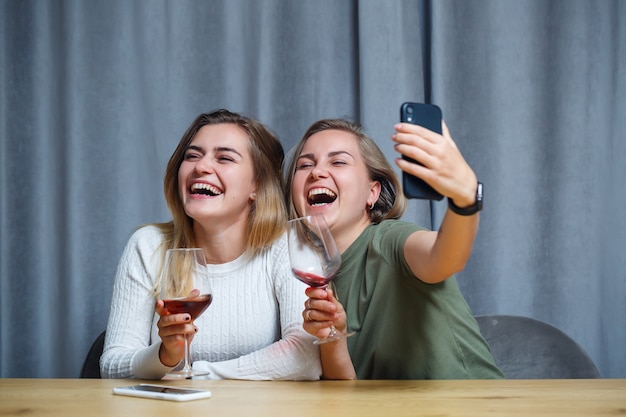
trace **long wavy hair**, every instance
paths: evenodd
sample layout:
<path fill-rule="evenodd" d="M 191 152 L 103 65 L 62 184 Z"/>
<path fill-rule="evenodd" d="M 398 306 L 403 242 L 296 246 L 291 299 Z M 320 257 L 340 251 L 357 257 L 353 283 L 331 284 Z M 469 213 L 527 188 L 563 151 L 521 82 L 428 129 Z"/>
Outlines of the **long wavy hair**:
<path fill-rule="evenodd" d="M 287 217 L 287 211 L 284 201 L 284 185 L 282 171 L 284 160 L 284 152 L 281 143 L 271 131 L 261 123 L 245 116 L 223 109 L 207 113 L 200 114 L 187 129 L 167 164 L 164 179 L 164 192 L 167 205 L 172 215 L 172 222 L 154 224 L 162 231 L 164 238 L 161 248 L 164 254 L 167 249 L 196 247 L 196 239 L 193 230 L 193 219 L 186 214 L 180 194 L 178 175 L 187 148 L 200 129 L 206 125 L 225 124 L 233 124 L 239 127 L 249 136 L 249 149 L 253 165 L 254 179 L 256 186 L 256 199 L 251 203 L 248 219 L 248 233 L 246 237 L 246 251 L 253 256 L 264 250 L 281 235 L 285 228 Z M 177 282 L 171 284 L 171 293 L 177 296 L 185 296 L 191 289 L 192 282 L 188 274 Z M 159 292 L 161 286 L 158 284 L 154 291 Z"/>
<path fill-rule="evenodd" d="M 344 119 L 323 119 L 312 124 L 296 146 L 287 171 L 286 190 L 286 204 L 288 208 L 290 218 L 299 217 L 292 199 L 292 185 L 296 169 L 297 159 L 307 141 L 312 135 L 328 130 L 338 130 L 352 134 L 358 141 L 360 152 L 365 164 L 370 180 L 377 181 L 381 184 L 381 191 L 378 199 L 369 211 L 369 218 L 372 223 L 377 223 L 387 219 L 399 219 L 404 213 L 407 207 L 407 201 L 402 191 L 401 183 L 385 156 L 375 142 L 365 134 L 360 124 Z"/>

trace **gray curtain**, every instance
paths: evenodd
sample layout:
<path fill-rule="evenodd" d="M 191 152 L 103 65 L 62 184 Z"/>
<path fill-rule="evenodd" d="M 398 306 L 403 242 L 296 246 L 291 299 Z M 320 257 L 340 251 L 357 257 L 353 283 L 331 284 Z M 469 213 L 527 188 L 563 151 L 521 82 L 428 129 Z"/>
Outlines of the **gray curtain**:
<path fill-rule="evenodd" d="M 485 186 L 485 207 L 472 259 L 457 279 L 475 314 L 517 314 L 541 319 L 561 328 L 579 342 L 593 358 L 604 377 L 626 377 L 626 218 L 623 213 L 626 202 L 626 67 L 626 2 L 617 0 L 483 0 L 479 1 L 355 0 L 290 1 L 286 0 L 98 0 L 88 1 L 0 0 L 0 377 L 77 377 L 90 343 L 106 326 L 113 279 L 121 251 L 136 225 L 169 219 L 162 194 L 162 177 L 167 160 L 184 131 L 198 113 L 224 107 L 260 119 L 277 133 L 288 150 L 312 122 L 323 117 L 347 117 L 361 121 L 391 160 L 396 157 L 389 138 L 402 101 L 431 101 L 440 105 L 455 140 Z M 406 219 L 436 228 L 446 204 L 412 201 Z"/>

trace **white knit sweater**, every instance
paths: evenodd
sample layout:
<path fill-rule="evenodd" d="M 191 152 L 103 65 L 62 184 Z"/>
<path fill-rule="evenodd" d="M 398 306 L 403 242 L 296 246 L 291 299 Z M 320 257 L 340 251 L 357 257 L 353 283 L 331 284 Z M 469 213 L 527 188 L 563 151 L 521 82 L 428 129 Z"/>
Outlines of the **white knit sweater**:
<path fill-rule="evenodd" d="M 251 259 L 245 255 L 225 264 L 209 266 L 213 300 L 211 305 L 194 323 L 199 329 L 191 344 L 191 358 L 195 368 L 209 369 L 209 379 L 301 380 L 315 380 L 320 378 L 321 370 L 318 348 L 312 343 L 314 339 L 302 329 L 302 312 L 306 298 L 304 285 L 292 275 L 288 257 L 286 240 L 284 236 L 262 254 Z M 100 361 L 102 377 L 107 378 L 129 378 L 158 379 L 173 368 L 162 365 L 157 354 L 161 343 L 156 325 L 158 318 L 154 310 L 155 298 L 151 292 L 155 282 L 160 253 L 157 249 L 163 238 L 159 229 L 153 226 L 147 226 L 138 230 L 131 236 L 121 258 L 115 280 L 104 351 Z M 202 291 L 202 282 L 194 286 Z"/>

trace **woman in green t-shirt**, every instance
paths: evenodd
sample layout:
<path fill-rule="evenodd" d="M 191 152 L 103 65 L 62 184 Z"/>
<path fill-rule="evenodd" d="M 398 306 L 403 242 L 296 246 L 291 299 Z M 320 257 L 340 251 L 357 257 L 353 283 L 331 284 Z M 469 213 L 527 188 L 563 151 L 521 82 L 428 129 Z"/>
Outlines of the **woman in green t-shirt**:
<path fill-rule="evenodd" d="M 498 369 L 469 308 L 458 288 L 454 274 L 462 270 L 469 258 L 477 231 L 482 200 L 482 186 L 454 143 L 444 123 L 441 135 L 419 126 L 403 123 L 396 124 L 393 137 L 396 151 L 421 163 L 417 165 L 399 157 L 395 162 L 403 171 L 421 178 L 448 199 L 449 207 L 438 231 L 430 231 L 399 220 L 407 206 L 399 180 L 378 146 L 357 125 L 343 119 L 320 120 L 310 127 L 296 147 L 293 159 L 287 171 L 287 198 L 291 217 L 322 212 L 330 227 L 342 256 L 342 267 L 334 281 L 340 304 L 331 291 L 309 288 L 303 314 L 305 331 L 320 337 L 326 336 L 332 323 L 341 333 L 349 330 L 355 334 L 338 342 L 322 344 L 320 348 L 324 379 L 435 379 L 502 378 L 502 372 Z"/>

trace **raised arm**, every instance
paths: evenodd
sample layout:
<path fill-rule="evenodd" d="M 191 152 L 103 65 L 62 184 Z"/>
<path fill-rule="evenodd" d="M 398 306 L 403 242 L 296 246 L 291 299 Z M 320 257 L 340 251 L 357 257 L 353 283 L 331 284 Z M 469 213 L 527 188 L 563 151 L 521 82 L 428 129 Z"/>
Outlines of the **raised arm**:
<path fill-rule="evenodd" d="M 451 137 L 446 124 L 442 122 L 442 135 L 416 125 L 401 123 L 395 126 L 396 132 L 393 137 L 397 151 L 422 163 L 422 165 L 413 163 L 401 158 L 396 159 L 396 163 L 403 171 L 421 178 L 446 197 L 457 207 L 464 208 L 474 205 L 477 197 L 478 182 L 475 174 L 465 160 Z M 406 259 L 414 274 L 424 281 L 430 283 L 441 282 L 464 268 L 469 258 L 478 229 L 479 221 L 479 214 L 461 215 L 448 208 L 441 225 L 438 231 L 419 231 L 412 234 L 407 240 L 404 251 Z"/>

